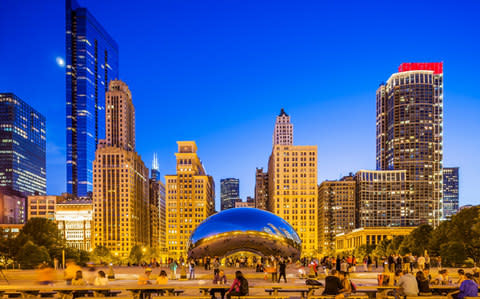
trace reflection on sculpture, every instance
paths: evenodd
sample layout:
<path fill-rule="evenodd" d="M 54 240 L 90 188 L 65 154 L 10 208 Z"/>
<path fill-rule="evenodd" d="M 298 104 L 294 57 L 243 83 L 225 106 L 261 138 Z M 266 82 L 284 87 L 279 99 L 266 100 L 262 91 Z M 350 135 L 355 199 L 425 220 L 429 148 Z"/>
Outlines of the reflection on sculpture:
<path fill-rule="evenodd" d="M 200 258 L 206 256 L 226 256 L 238 251 L 250 251 L 265 256 L 278 256 L 291 257 L 296 260 L 300 257 L 301 247 L 301 241 L 298 235 L 288 222 L 281 218 L 269 212 L 263 210 L 252 208 L 234 208 L 223 211 L 208 218 L 199 225 L 190 237 L 188 248 L 188 255 L 193 258 Z"/>

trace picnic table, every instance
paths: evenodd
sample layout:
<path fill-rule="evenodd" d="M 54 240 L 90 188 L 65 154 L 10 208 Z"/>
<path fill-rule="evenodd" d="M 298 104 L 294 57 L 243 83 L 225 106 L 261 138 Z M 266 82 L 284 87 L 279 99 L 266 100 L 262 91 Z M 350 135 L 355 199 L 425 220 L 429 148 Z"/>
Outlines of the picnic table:
<path fill-rule="evenodd" d="M 367 294 L 368 298 L 371 299 L 375 299 L 377 293 L 385 292 L 389 290 L 399 289 L 398 288 L 400 287 L 391 285 L 392 286 L 357 286 L 357 290 L 355 290 L 359 293 L 363 293 Z"/>

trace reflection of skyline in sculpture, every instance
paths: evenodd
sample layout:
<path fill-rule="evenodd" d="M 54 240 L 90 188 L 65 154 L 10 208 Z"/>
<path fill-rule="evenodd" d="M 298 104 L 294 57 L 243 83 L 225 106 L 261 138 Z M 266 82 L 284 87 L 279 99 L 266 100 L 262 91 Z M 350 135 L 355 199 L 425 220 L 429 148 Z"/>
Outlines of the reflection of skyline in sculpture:
<path fill-rule="evenodd" d="M 191 234 L 188 247 L 188 256 L 195 258 L 207 256 L 226 256 L 239 251 L 247 251 L 266 256 L 272 255 L 277 256 L 291 257 L 297 260 L 300 256 L 301 246 L 301 241 L 298 235 L 289 223 L 283 219 L 269 212 L 263 210 L 252 208 L 236 208 L 223 211 L 208 218 L 199 225 L 195 231 Z"/>

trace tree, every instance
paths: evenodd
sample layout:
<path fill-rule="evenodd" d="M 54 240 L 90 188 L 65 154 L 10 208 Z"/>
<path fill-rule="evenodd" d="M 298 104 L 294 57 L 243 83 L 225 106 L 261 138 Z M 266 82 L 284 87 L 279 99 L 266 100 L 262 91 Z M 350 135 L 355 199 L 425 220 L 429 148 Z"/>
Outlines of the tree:
<path fill-rule="evenodd" d="M 372 252 L 372 255 L 380 258 L 385 257 L 389 254 L 388 253 L 387 251 L 388 247 L 392 241 L 391 239 L 383 239 L 376 247 Z"/>
<path fill-rule="evenodd" d="M 142 248 L 138 245 L 134 245 L 136 246 L 133 246 L 130 252 L 129 257 L 130 262 L 134 264 L 140 264 L 140 261 L 141 263 L 143 257 L 143 253 Z"/>
<path fill-rule="evenodd" d="M 16 257 L 22 268 L 27 269 L 33 268 L 37 266 L 42 263 L 50 263 L 51 261 L 50 256 L 47 250 L 44 246 L 38 246 L 31 241 L 27 241 L 22 247 L 17 254 Z"/>
<path fill-rule="evenodd" d="M 104 246 L 97 246 L 93 251 L 91 256 L 92 260 L 96 263 L 110 263 L 113 261 L 113 257 L 109 249 Z"/>
<path fill-rule="evenodd" d="M 65 247 L 64 242 L 59 230 L 54 222 L 48 219 L 44 218 L 33 218 L 28 220 L 20 232 L 16 239 L 20 247 L 25 245 L 29 240 L 38 246 L 46 248 L 50 256 L 55 256 L 58 258 L 60 257 L 61 249 Z"/>
<path fill-rule="evenodd" d="M 387 255 L 396 254 L 401 250 L 401 245 L 404 240 L 404 236 L 395 236 L 387 247 L 387 252 L 386 250 Z"/>
<path fill-rule="evenodd" d="M 414 229 L 403 241 L 400 246 L 401 252 L 408 252 L 419 256 L 425 254 L 425 250 L 429 250 L 429 245 L 432 235 L 433 227 L 427 224 L 423 224 Z"/>
<path fill-rule="evenodd" d="M 376 248 L 375 245 L 368 245 L 364 244 L 357 247 L 356 247 L 354 251 L 354 255 L 357 259 L 358 260 L 363 260 L 364 257 L 371 254 L 374 249 Z"/>
<path fill-rule="evenodd" d="M 440 248 L 440 254 L 442 258 L 444 265 L 449 265 L 454 266 L 463 264 L 467 258 L 467 257 L 464 246 L 462 243 L 456 241 L 452 241 L 445 244 L 442 244 Z"/>

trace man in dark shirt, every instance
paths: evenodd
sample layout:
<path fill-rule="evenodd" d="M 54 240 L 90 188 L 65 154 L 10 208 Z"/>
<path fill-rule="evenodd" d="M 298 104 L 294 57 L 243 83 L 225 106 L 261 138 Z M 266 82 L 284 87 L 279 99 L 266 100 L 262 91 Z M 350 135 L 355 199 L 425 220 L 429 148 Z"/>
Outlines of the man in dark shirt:
<path fill-rule="evenodd" d="M 322 294 L 323 295 L 336 295 L 340 294 L 343 287 L 341 281 L 338 276 L 336 270 L 332 270 L 330 275 L 325 278 L 325 288 Z"/>
<path fill-rule="evenodd" d="M 279 273 L 278 282 L 280 282 L 280 280 L 282 277 L 283 276 L 285 284 L 287 282 L 286 277 L 286 263 L 284 259 L 281 259 L 279 265 Z"/>

